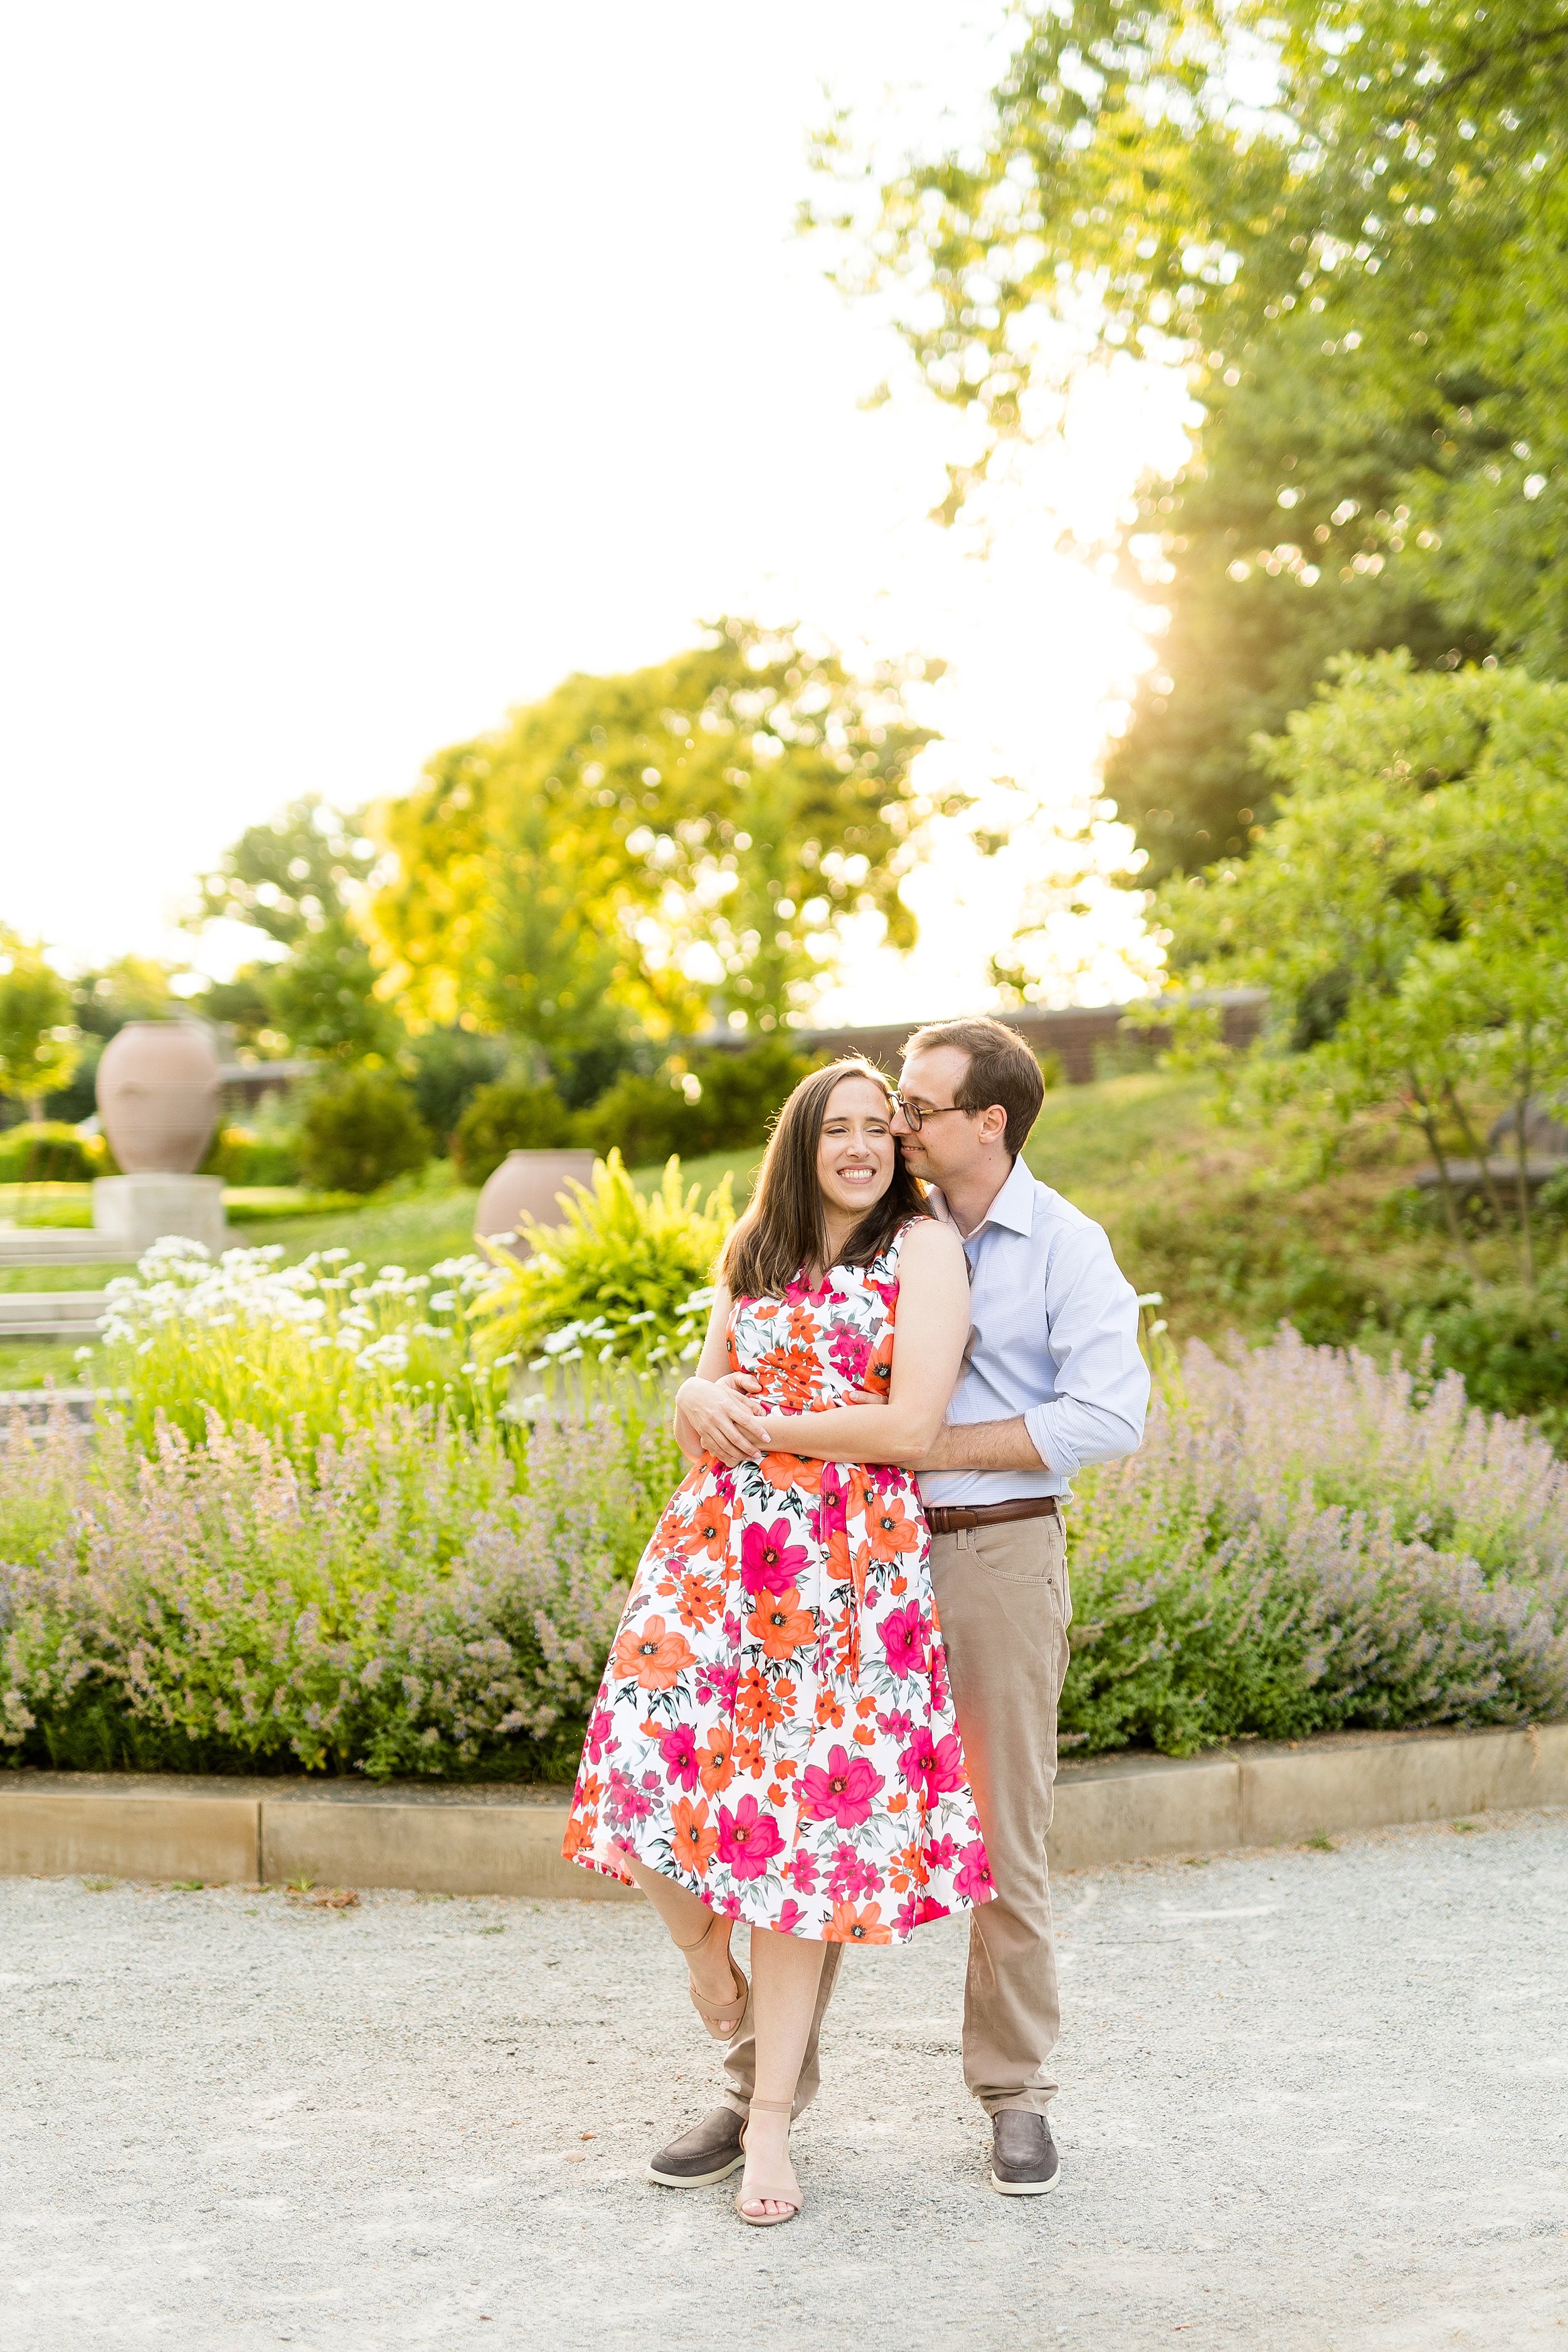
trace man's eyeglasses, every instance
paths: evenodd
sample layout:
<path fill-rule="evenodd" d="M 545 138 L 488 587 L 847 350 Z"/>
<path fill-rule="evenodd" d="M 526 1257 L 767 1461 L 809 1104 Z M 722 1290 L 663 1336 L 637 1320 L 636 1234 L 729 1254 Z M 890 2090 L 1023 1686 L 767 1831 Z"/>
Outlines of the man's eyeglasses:
<path fill-rule="evenodd" d="M 912 1131 L 918 1134 L 927 1119 L 961 1110 L 963 1107 L 954 1105 L 922 1108 L 896 1092 L 890 1097 L 893 1109 L 902 1118 Z"/>

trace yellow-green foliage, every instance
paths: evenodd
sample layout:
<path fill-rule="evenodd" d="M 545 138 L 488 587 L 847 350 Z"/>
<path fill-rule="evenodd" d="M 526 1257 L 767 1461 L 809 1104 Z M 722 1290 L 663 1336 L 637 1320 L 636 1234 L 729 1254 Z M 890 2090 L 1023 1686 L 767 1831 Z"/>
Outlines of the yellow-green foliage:
<path fill-rule="evenodd" d="M 475 1304 L 483 1319 L 486 1353 L 517 1354 L 537 1361 L 625 1360 L 639 1364 L 664 1363 L 697 1352 L 715 1265 L 734 1215 L 728 1176 L 700 1208 L 700 1186 L 683 1187 L 679 1159 L 670 1159 L 658 1189 L 645 1196 L 634 1184 L 616 1150 L 595 1165 L 592 1189 L 575 1186 L 563 1225 L 550 1229 L 528 1223 L 536 1255 L 518 1266 L 501 1251 L 491 1252 L 505 1278 Z"/>

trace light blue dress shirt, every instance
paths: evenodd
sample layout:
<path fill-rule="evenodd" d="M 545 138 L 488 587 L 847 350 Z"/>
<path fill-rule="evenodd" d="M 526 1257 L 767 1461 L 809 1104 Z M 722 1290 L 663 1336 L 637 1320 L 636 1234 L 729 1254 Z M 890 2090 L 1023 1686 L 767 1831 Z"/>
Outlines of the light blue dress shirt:
<path fill-rule="evenodd" d="M 1030 1496 L 1066 1496 L 1073 1475 L 1086 1464 L 1128 1455 L 1142 1441 L 1150 1390 L 1149 1374 L 1139 1349 L 1137 1297 L 1116 1264 L 1104 1231 L 1029 1172 L 1020 1158 L 994 1199 L 984 1220 L 963 1243 L 970 1270 L 972 1326 L 966 1359 L 945 1418 L 951 1425 L 1022 1417 L 1046 1467 L 1037 1472 L 959 1470 L 921 1475 L 919 1485 L 926 1503 L 975 1506 Z M 927 1197 L 935 1214 L 952 1223 L 942 1193 L 932 1188 Z"/>

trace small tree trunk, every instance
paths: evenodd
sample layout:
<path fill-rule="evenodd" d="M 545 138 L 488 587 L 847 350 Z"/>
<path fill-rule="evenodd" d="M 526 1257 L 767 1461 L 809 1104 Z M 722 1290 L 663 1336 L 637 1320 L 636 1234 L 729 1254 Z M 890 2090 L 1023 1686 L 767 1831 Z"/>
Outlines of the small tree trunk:
<path fill-rule="evenodd" d="M 31 1096 L 25 1098 L 24 1107 L 28 1121 L 35 1124 L 43 1123 L 45 1108 L 44 1097 L 37 1096 Z"/>
<path fill-rule="evenodd" d="M 1445 1080 L 1444 1093 L 1471 1155 L 1476 1158 L 1480 1171 L 1484 1192 L 1500 1233 L 1506 1230 L 1506 1222 L 1501 1198 L 1491 1173 L 1489 1155 L 1478 1140 L 1468 1113 L 1451 1081 Z"/>
<path fill-rule="evenodd" d="M 1416 1106 L 1415 1119 L 1426 1138 L 1438 1174 L 1440 1193 L 1452 1242 L 1471 1276 L 1479 1279 L 1479 1270 L 1468 1240 L 1464 1234 L 1447 1162 L 1441 1143 L 1436 1118 L 1418 1086 L 1412 1080 L 1410 1092 Z"/>
<path fill-rule="evenodd" d="M 1528 1087 L 1516 1097 L 1515 1116 L 1516 1163 L 1521 1229 L 1521 1264 L 1525 1286 L 1532 1292 L 1534 1284 L 1531 1214 L 1527 1161 L 1526 1109 Z"/>

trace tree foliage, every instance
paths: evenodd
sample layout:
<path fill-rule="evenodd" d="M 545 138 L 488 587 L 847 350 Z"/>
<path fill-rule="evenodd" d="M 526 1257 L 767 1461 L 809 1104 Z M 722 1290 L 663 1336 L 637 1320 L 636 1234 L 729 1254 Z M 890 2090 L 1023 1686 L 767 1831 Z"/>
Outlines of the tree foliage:
<path fill-rule="evenodd" d="M 897 893 L 910 829 L 922 811 L 913 796 L 910 766 L 929 736 L 904 711 L 904 673 L 888 669 L 864 683 L 803 635 L 731 620 L 716 625 L 699 646 L 658 666 L 615 677 L 574 677 L 497 732 L 437 754 L 414 793 L 382 806 L 376 820 L 398 868 L 369 908 L 386 993 L 423 1021 L 448 1023 L 460 1013 L 539 1045 L 555 1065 L 605 1046 L 631 1023 L 658 1036 L 700 1028 L 712 1009 L 773 1028 L 831 957 L 837 924 L 852 910 L 878 911 L 899 944 L 912 939 L 912 921 Z"/>
<path fill-rule="evenodd" d="M 1545 675 L 1568 657 L 1568 26 L 1547 0 L 1502 0 L 1483 9 L 1434 9 L 1416 0 L 1251 0 L 1221 8 L 1209 0 L 1069 0 L 1028 15 L 982 142 L 911 166 L 889 181 L 851 272 L 892 290 L 926 380 L 939 395 L 979 411 L 994 440 L 1028 429 L 1063 335 L 1181 361 L 1208 414 L 1188 479 L 1148 501 L 1175 621 L 1156 682 L 1147 688 L 1115 774 L 1158 866 L 1245 840 L 1260 786 L 1242 747 L 1255 719 L 1275 718 L 1326 649 L 1408 643 L 1422 659 L 1460 658 L 1493 644 Z"/>
<path fill-rule="evenodd" d="M 1526 1177 L 1528 1105 L 1568 1082 L 1568 686 L 1540 683 L 1521 670 L 1416 674 L 1402 654 L 1338 664 L 1336 683 L 1260 754 L 1278 793 L 1279 813 L 1250 856 L 1169 885 L 1162 901 L 1178 964 L 1202 984 L 1259 982 L 1271 991 L 1273 1024 L 1247 1076 L 1250 1092 L 1266 1106 L 1289 1098 L 1342 1124 L 1391 1106 L 1423 1134 L 1437 1165 L 1451 1234 L 1461 1255 L 1467 1248 L 1448 1164 L 1455 1148 L 1486 1166 L 1489 1106 L 1507 1105 L 1518 1177 L 1512 1186 L 1491 1183 L 1494 1208 L 1517 1213 L 1521 1277 L 1533 1280 L 1531 1192 Z"/>
<path fill-rule="evenodd" d="M 210 991 L 202 1009 L 230 1023 L 255 1043 L 291 1045 L 297 1051 L 350 1064 L 370 1058 L 390 1058 L 402 1038 L 400 1024 L 375 994 L 376 971 L 353 912 L 375 862 L 374 845 L 359 831 L 357 822 L 311 794 L 294 800 L 270 822 L 247 828 L 213 871 L 200 879 L 194 924 L 224 919 L 258 930 L 282 952 L 274 960 L 251 962 L 228 983 Z"/>
<path fill-rule="evenodd" d="M 24 1103 L 30 1120 L 42 1120 L 45 1097 L 68 1085 L 80 1054 L 69 989 L 47 963 L 40 945 L 0 926 L 0 1092 Z"/>

